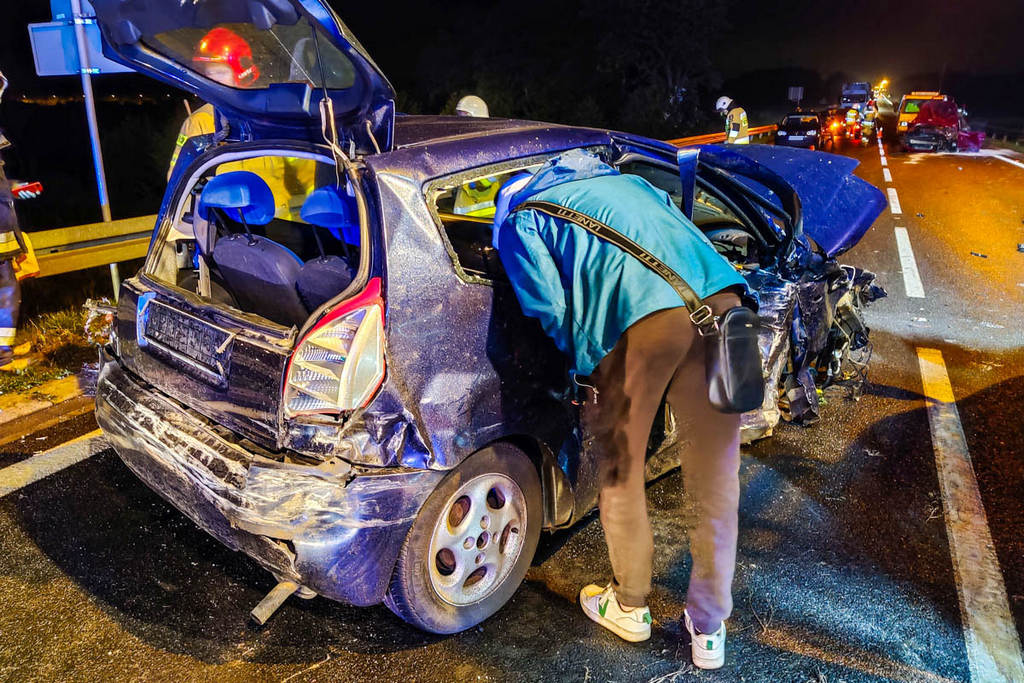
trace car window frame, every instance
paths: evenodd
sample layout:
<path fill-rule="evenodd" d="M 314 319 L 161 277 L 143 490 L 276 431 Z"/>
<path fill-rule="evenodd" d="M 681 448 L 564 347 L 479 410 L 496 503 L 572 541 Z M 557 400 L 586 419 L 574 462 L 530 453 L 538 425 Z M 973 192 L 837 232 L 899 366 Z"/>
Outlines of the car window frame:
<path fill-rule="evenodd" d="M 468 284 L 488 285 L 492 287 L 496 284 L 511 285 L 507 278 L 491 278 L 468 271 L 463 265 L 449 237 L 443 221 L 438 212 L 437 199 L 445 191 L 453 189 L 473 180 L 496 175 L 517 172 L 542 163 L 560 154 L 575 149 L 596 152 L 606 160 L 612 156 L 611 145 L 597 145 L 586 147 L 575 147 L 553 150 L 539 154 L 511 159 L 496 163 L 464 169 L 455 173 L 432 179 L 424 185 L 422 193 L 428 212 L 432 219 L 448 254 L 456 274 L 460 280 Z M 484 246 L 492 250 L 494 246 Z"/>
<path fill-rule="evenodd" d="M 173 292 L 196 296 L 194 292 L 190 292 L 153 274 L 158 257 L 157 252 L 165 248 L 170 233 L 181 219 L 187 207 L 192 188 L 210 169 L 223 164 L 263 156 L 273 156 L 303 158 L 336 167 L 337 162 L 325 147 L 291 140 L 261 140 L 241 143 L 230 143 L 210 150 L 195 159 L 178 181 L 165 211 L 160 213 L 142 266 L 136 275 L 145 285 Z M 342 295 L 360 290 L 368 279 L 369 261 L 372 257 L 372 246 L 369 235 L 363 235 L 361 229 L 360 262 L 359 272 Z M 364 177 L 364 193 L 369 180 Z M 203 300 L 208 305 L 217 305 L 213 302 Z M 311 315 L 311 319 L 318 314 L 315 310 Z M 253 315 L 243 311 L 244 315 Z"/>

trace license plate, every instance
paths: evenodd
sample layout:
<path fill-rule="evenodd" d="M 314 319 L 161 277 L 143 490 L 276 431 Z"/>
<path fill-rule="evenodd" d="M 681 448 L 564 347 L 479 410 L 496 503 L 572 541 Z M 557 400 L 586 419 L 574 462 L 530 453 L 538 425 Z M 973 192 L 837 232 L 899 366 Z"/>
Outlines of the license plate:
<path fill-rule="evenodd" d="M 792 141 L 802 141 L 806 138 L 805 137 L 804 135 L 792 135 L 788 138 Z"/>
<path fill-rule="evenodd" d="M 230 342 L 232 335 L 229 331 L 153 300 L 145 308 L 145 336 L 147 341 L 179 358 L 192 362 L 204 370 L 220 377 L 224 377 L 230 356 Z"/>

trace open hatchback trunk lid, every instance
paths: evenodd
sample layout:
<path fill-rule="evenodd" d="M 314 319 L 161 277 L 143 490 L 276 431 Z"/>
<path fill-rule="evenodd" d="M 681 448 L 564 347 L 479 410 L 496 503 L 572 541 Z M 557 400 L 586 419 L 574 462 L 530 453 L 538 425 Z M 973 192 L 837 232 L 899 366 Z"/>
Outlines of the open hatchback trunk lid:
<path fill-rule="evenodd" d="M 352 142 L 360 153 L 391 149 L 394 119 L 394 90 L 367 53 L 326 3 L 320 0 L 93 0 L 107 56 L 151 76 L 192 93 L 213 104 L 228 121 L 230 139 L 280 138 L 316 141 L 321 139 L 320 104 L 326 93 L 332 103 L 339 134 L 346 150 Z"/>

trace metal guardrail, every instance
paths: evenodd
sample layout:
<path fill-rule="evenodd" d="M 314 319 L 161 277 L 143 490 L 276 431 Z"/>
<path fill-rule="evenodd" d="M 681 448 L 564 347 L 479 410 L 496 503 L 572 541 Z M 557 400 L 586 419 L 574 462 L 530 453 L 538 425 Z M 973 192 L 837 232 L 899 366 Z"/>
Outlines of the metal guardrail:
<path fill-rule="evenodd" d="M 667 140 L 668 143 L 678 147 L 684 147 L 711 144 L 722 143 L 726 141 L 726 132 L 717 133 Z M 770 125 L 751 128 L 747 131 L 751 138 L 759 138 L 772 135 L 777 129 L 777 125 Z"/>
<path fill-rule="evenodd" d="M 139 258 L 145 256 L 156 219 L 155 215 L 28 233 L 40 267 L 40 277 L 46 277 Z"/>

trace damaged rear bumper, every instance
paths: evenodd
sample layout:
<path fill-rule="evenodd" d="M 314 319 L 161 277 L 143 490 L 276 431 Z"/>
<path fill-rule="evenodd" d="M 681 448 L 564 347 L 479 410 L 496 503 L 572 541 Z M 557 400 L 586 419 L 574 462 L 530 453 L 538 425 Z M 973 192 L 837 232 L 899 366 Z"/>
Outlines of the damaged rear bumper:
<path fill-rule="evenodd" d="M 246 553 L 280 580 L 292 580 L 330 598 L 356 605 L 376 604 L 382 600 L 403 541 L 424 500 L 444 476 L 444 472 L 404 469 L 356 470 L 344 463 L 320 466 L 287 464 L 256 455 L 218 435 L 198 418 L 125 371 L 116 361 L 106 358 L 99 377 L 96 398 L 96 419 L 121 459 L 145 483 L 227 547 Z"/>

